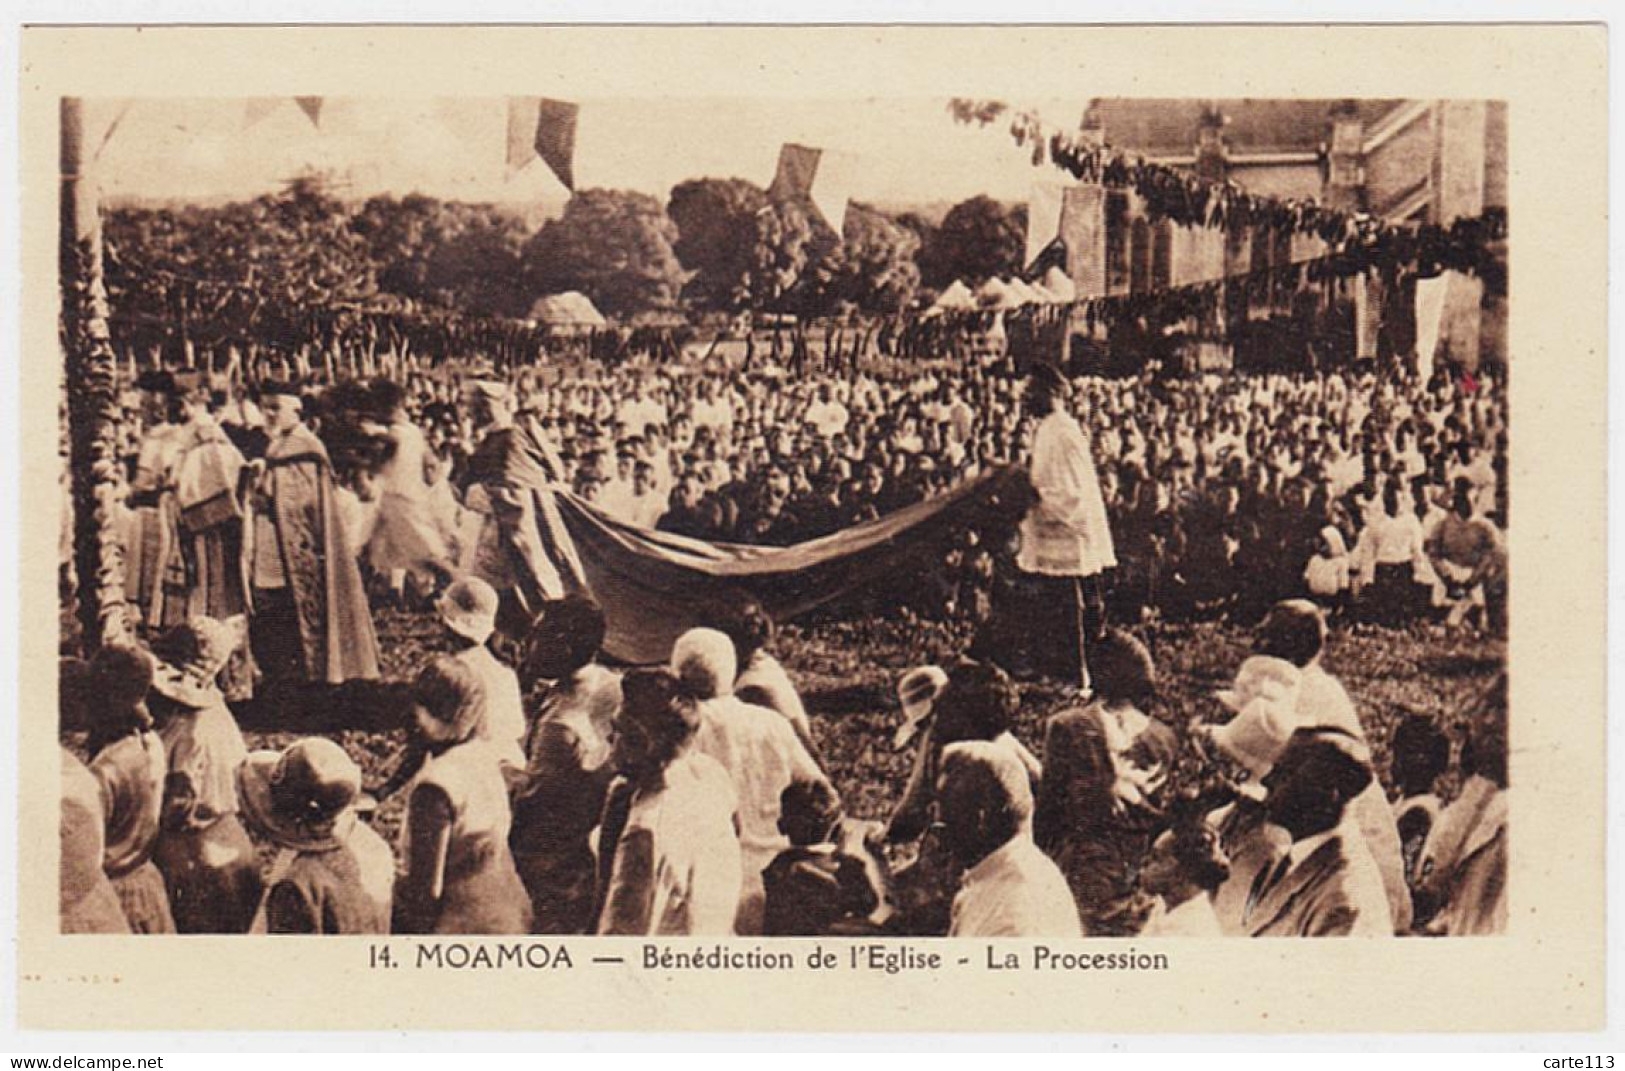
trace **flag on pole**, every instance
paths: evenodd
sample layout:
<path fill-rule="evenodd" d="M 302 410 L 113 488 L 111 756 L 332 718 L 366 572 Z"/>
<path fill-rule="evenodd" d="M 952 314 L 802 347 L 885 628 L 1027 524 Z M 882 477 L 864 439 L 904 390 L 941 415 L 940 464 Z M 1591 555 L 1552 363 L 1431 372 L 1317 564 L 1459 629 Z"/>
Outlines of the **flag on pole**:
<path fill-rule="evenodd" d="M 1033 184 L 1028 202 L 1027 225 L 1025 251 L 1025 266 L 1030 267 L 1049 246 L 1059 237 L 1065 189 L 1061 186 L 1052 184 Z"/>
<path fill-rule="evenodd" d="M 294 99 L 299 108 L 305 113 L 314 127 L 319 129 L 319 119 L 325 98 L 318 96 L 296 96 Z"/>
<path fill-rule="evenodd" d="M 769 191 L 769 198 L 776 201 L 809 199 L 828 227 L 837 234 L 841 234 L 849 198 L 849 191 L 857 169 L 857 158 L 850 155 L 797 144 L 788 143 L 782 146 L 776 173 Z"/>

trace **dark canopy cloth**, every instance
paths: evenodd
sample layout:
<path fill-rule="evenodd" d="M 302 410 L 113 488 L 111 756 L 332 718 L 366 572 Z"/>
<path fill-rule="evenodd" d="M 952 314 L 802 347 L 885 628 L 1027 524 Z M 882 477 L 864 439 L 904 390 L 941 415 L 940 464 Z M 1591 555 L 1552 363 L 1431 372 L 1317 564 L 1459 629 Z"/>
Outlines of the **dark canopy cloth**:
<path fill-rule="evenodd" d="M 898 579 L 938 567 L 949 534 L 1000 503 L 1019 483 L 1022 473 L 1006 467 L 982 475 L 945 494 L 821 538 L 786 547 L 752 546 L 710 542 L 625 525 L 560 489 L 552 494 L 587 589 L 603 608 L 607 620 L 606 655 L 635 665 L 666 661 L 678 636 L 703 622 L 724 594 L 738 590 L 754 596 L 775 621 L 791 620 L 865 586 L 883 581 L 894 586 Z"/>

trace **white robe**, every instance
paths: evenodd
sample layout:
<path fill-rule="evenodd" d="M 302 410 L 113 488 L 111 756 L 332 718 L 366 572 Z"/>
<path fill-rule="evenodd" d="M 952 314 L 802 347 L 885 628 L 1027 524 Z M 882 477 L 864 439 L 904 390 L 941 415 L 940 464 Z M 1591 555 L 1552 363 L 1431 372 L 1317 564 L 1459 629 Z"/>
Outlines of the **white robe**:
<path fill-rule="evenodd" d="M 1092 576 L 1117 565 L 1106 511 L 1087 436 L 1072 415 L 1058 409 L 1041 420 L 1034 438 L 1030 476 L 1040 500 L 1030 508 L 1021 525 L 1021 547 L 1016 562 L 1023 572 L 1054 576 Z"/>

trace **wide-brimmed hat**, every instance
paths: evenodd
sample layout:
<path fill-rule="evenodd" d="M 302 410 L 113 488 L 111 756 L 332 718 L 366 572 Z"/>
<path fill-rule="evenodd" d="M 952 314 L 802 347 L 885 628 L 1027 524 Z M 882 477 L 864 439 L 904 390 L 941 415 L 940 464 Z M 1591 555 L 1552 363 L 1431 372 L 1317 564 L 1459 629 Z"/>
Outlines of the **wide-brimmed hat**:
<path fill-rule="evenodd" d="M 339 745 L 320 736 L 299 740 L 282 751 L 262 750 L 251 752 L 237 770 L 238 794 L 249 819 L 280 846 L 299 851 L 325 851 L 338 847 L 355 819 L 354 807 L 361 790 L 361 770 Z"/>
<path fill-rule="evenodd" d="M 897 690 L 904 718 L 894 737 L 894 748 L 901 749 L 908 745 L 919 731 L 921 724 L 932 712 L 935 700 L 948 684 L 948 674 L 942 669 L 934 665 L 927 665 L 911 670 L 900 679 Z"/>
<path fill-rule="evenodd" d="M 499 600 L 496 592 L 486 581 L 470 576 L 455 580 L 438 601 L 436 609 L 443 623 L 454 632 L 475 644 L 484 643 L 494 631 Z"/>
<path fill-rule="evenodd" d="M 152 683 L 153 691 L 183 706 L 199 709 L 221 703 L 224 699 L 216 680 L 239 643 L 237 631 L 227 624 L 207 616 L 197 616 L 163 634 L 153 645 L 155 660 Z"/>
<path fill-rule="evenodd" d="M 1209 731 L 1209 738 L 1217 749 L 1246 769 L 1253 777 L 1241 787 L 1241 791 L 1256 798 L 1264 794 L 1259 780 L 1271 770 L 1299 724 L 1296 708 L 1302 672 L 1284 660 L 1256 656 L 1247 660 L 1238 672 L 1235 687 L 1218 693 L 1221 701 L 1239 712 L 1230 721 Z"/>

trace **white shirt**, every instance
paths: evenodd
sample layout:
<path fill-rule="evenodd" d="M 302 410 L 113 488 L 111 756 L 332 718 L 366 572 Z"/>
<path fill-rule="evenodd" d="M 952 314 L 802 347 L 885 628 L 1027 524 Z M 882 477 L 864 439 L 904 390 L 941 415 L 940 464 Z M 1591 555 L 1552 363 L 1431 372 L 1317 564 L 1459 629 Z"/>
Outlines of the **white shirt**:
<path fill-rule="evenodd" d="M 733 695 L 710 699 L 700 703 L 701 723 L 695 739 L 695 750 L 719 763 L 729 775 L 736 793 L 740 846 L 743 858 L 743 880 L 738 933 L 759 933 L 765 896 L 761 871 L 790 843 L 778 827 L 780 795 L 793 780 L 823 780 L 823 773 L 801 743 L 787 720 L 776 711 L 742 702 Z"/>
<path fill-rule="evenodd" d="M 486 721 L 482 735 L 491 742 L 501 763 L 523 770 L 527 764 L 523 747 L 526 734 L 526 725 L 520 688 L 515 672 L 499 661 L 483 643 L 456 653 L 455 657 L 473 670 L 480 680 L 486 699 Z"/>
<path fill-rule="evenodd" d="M 953 903 L 949 937 L 1021 937 L 1074 938 L 1082 936 L 1076 901 L 1057 866 L 1033 842 L 1030 828 L 1023 828 L 1015 837 L 965 872 Z"/>

